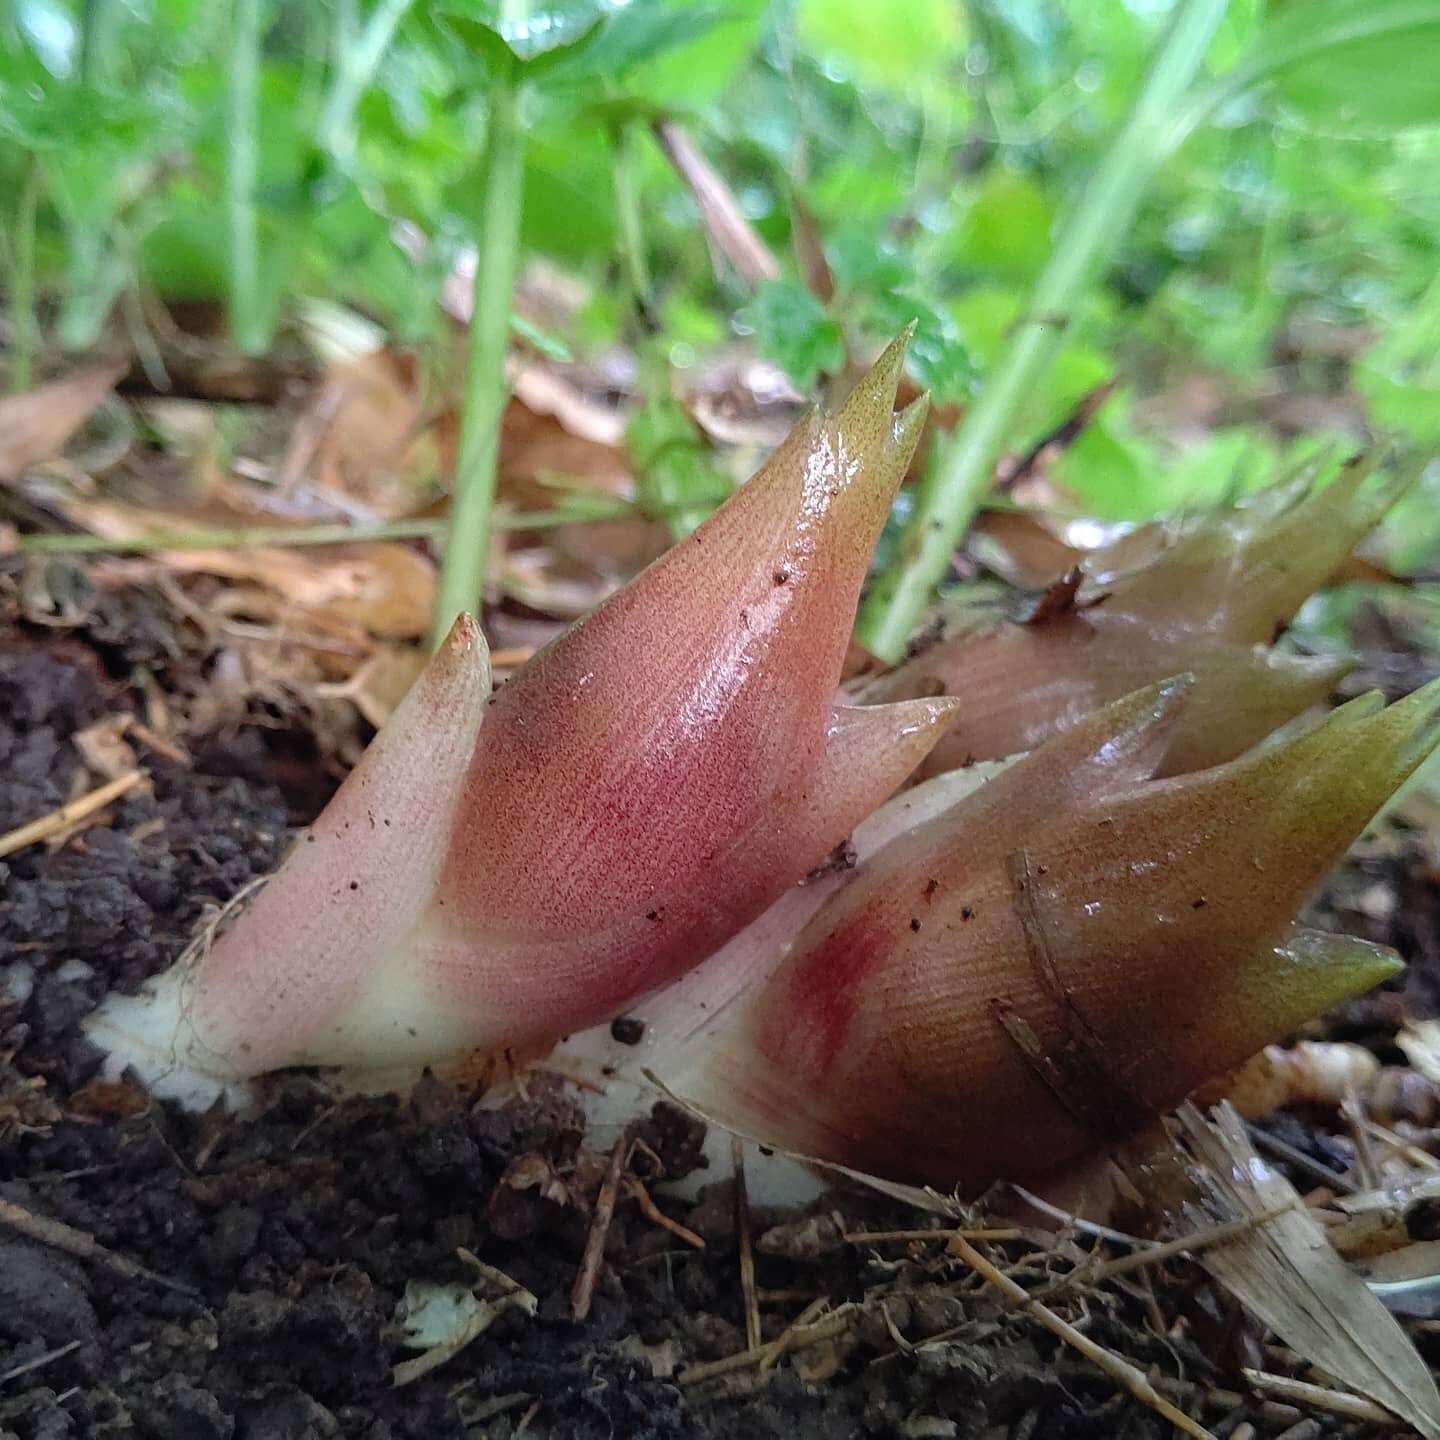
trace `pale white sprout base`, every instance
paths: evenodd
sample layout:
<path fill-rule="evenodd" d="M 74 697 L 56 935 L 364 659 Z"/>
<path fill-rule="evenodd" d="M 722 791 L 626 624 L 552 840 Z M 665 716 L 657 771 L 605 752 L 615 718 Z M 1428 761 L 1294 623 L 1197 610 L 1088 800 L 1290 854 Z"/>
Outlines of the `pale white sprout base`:
<path fill-rule="evenodd" d="M 206 1049 L 190 1022 L 188 1000 L 190 968 L 182 963 L 151 979 L 133 996 L 110 994 L 85 1022 L 86 1035 L 107 1055 L 103 1072 L 107 1079 L 118 1079 L 125 1070 L 132 1070 L 156 1097 L 173 1100 L 190 1110 L 204 1111 L 222 1097 L 241 1109 L 249 1096 L 243 1078 L 220 1056 Z"/>

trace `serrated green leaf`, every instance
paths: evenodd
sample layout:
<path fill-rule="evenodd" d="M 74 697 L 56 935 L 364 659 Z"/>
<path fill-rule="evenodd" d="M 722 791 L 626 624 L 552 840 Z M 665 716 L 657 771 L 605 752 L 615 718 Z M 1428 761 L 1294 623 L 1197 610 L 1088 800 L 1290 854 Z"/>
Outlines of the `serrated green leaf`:
<path fill-rule="evenodd" d="M 781 365 L 800 390 L 811 391 L 821 373 L 835 371 L 844 363 L 845 351 L 841 326 L 831 318 L 819 300 L 798 281 L 783 278 L 768 281 L 761 287 L 747 313 L 763 355 Z"/>

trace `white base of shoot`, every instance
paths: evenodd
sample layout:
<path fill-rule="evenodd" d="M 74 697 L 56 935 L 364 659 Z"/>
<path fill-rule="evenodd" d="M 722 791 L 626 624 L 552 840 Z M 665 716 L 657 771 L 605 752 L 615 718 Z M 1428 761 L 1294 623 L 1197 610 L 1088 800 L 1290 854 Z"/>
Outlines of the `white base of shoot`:
<path fill-rule="evenodd" d="M 248 1097 L 244 1079 L 218 1057 L 209 1053 L 194 1030 L 188 1015 L 186 966 L 179 965 L 151 980 L 135 996 L 109 995 L 83 1024 L 88 1038 L 107 1055 L 103 1072 L 107 1079 L 117 1079 L 127 1070 L 133 1071 L 155 1097 L 177 1101 L 185 1108 L 201 1112 L 223 1096 L 234 1106 L 242 1106 Z"/>

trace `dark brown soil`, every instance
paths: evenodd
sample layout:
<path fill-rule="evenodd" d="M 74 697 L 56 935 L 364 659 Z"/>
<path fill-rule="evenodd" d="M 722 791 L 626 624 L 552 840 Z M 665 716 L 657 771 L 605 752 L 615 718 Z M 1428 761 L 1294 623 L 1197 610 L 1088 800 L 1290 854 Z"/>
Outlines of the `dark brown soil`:
<path fill-rule="evenodd" d="M 296 1074 L 277 1081 L 257 1119 L 186 1115 L 126 1087 L 102 1087 L 77 1023 L 110 987 L 130 988 L 175 957 L 201 914 L 274 865 L 289 821 L 261 736 L 244 730 L 201 747 L 193 771 L 156 761 L 154 792 L 125 799 L 106 828 L 92 828 L 55 852 L 31 846 L 0 865 L 0 1201 L 90 1233 L 103 1246 L 188 1288 L 185 1294 L 0 1229 L 0 1437 L 39 1440 L 133 1434 L 158 1440 L 447 1440 L 451 1437 L 901 1437 L 1166 1437 L 1170 1428 L 937 1257 L 838 1242 L 833 1233 L 814 1258 L 758 1257 L 766 1338 L 777 1334 L 813 1296 L 852 1302 L 885 1291 L 849 1341 L 807 1355 L 806 1378 L 788 1363 L 761 1380 L 754 1366 L 700 1386 L 680 1383 L 683 1369 L 745 1348 L 732 1189 L 721 1184 L 692 1202 L 656 1199 L 708 1242 L 700 1253 L 621 1202 L 589 1320 L 574 1322 L 569 1305 L 604 1158 L 587 1150 L 574 1100 L 544 1085 L 500 1112 L 433 1080 L 407 1099 L 335 1101 L 313 1078 Z M 0 833 L 63 802 L 78 762 L 68 736 L 136 698 L 86 642 L 18 636 L 0 660 Z M 539 1297 L 534 1319 L 512 1311 L 446 1364 L 404 1389 L 392 1386 L 392 1366 L 413 1354 L 401 1347 L 394 1315 L 409 1282 L 472 1282 L 464 1248 Z M 1184 1338 L 1164 1343 L 1145 1328 L 1146 1293 L 1109 1292 L 1088 1321 L 1091 1337 L 1203 1384 L 1244 1360 L 1234 1313 L 1186 1296 L 1198 1271 L 1156 1278 L 1217 1362 Z M 694 1164 L 695 1127 L 661 1107 L 643 1133 L 673 1179 Z M 836 1194 L 821 1204 L 852 1224 L 916 1226 L 923 1217 Z M 1427 880 L 1408 941 L 1436 953 L 1435 889 Z M 555 1181 L 545 1192 L 514 1186 L 516 1158 Z M 755 1213 L 756 1235 L 794 1216 Z M 1209 1416 L 1223 1434 L 1248 1412 Z M 1306 1435 L 1359 1433 L 1324 1425 Z M 1356 1031 L 1382 1023 L 1361 1012 Z"/>

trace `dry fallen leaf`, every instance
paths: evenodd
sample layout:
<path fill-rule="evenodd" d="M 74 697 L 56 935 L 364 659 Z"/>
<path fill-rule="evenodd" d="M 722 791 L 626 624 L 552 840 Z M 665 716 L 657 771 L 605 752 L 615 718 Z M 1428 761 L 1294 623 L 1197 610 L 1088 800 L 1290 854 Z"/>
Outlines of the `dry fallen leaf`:
<path fill-rule="evenodd" d="M 74 733 L 70 739 L 93 775 L 111 781 L 137 768 L 138 762 L 136 752 L 124 737 L 131 724 L 131 717 L 126 714 L 108 717 Z"/>
<path fill-rule="evenodd" d="M 14 481 L 30 467 L 57 455 L 129 367 L 125 361 L 91 368 L 20 394 L 0 398 L 0 484 Z"/>
<path fill-rule="evenodd" d="M 1440 1022 L 1433 1020 L 1407 1022 L 1396 1037 L 1396 1042 L 1414 1069 L 1433 1082 L 1440 1083 Z"/>
<path fill-rule="evenodd" d="M 322 488 L 342 492 L 360 501 L 376 516 L 392 518 L 412 512 L 433 490 L 438 473 L 452 457 L 436 449 L 444 437 L 424 422 L 423 380 L 414 358 L 387 346 L 333 365 L 313 393 L 295 426 L 282 468 L 281 490 L 289 494 L 308 470 Z"/>
<path fill-rule="evenodd" d="M 383 541 L 302 549 L 263 545 L 158 552 L 154 562 L 172 573 L 209 573 L 237 582 L 256 582 L 303 612 L 339 621 L 377 636 L 408 639 L 426 634 L 434 604 L 436 573 L 434 563 L 417 550 L 401 542 Z M 66 500 L 66 514 L 96 533 L 115 540 L 213 526 L 251 527 L 278 523 L 274 516 L 242 512 L 213 501 L 201 513 L 175 512 L 111 501 Z"/>
<path fill-rule="evenodd" d="M 1182 1134 L 1199 1164 L 1194 1176 L 1207 1205 L 1191 1217 L 1196 1229 L 1291 1207 L 1226 1242 L 1208 1247 L 1196 1258 L 1215 1278 L 1295 1352 L 1340 1383 L 1383 1405 L 1430 1440 L 1440 1440 L 1440 1396 L 1433 1377 L 1401 1327 L 1360 1277 L 1338 1255 L 1289 1182 L 1256 1154 L 1237 1111 L 1227 1103 L 1214 1110 L 1208 1123 L 1196 1107 L 1187 1104 L 1178 1115 Z"/>
<path fill-rule="evenodd" d="M 324 697 L 348 700 L 375 729 L 381 728 L 424 669 L 429 659 L 429 651 L 412 646 L 383 645 L 343 682 L 316 685 L 316 693 Z"/>

